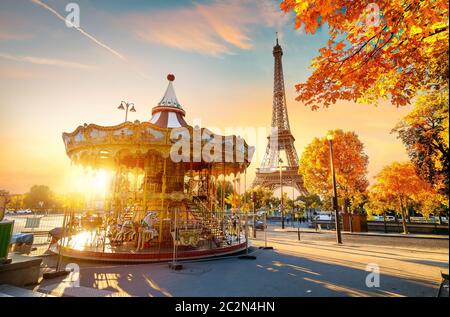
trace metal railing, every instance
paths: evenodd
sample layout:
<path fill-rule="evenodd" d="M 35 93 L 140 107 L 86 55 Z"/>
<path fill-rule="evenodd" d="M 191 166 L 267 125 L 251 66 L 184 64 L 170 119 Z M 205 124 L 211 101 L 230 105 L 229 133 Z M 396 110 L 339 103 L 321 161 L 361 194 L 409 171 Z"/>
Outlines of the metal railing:
<path fill-rule="evenodd" d="M 44 255 L 50 246 L 51 240 L 50 231 L 56 228 L 61 228 L 63 225 L 63 213 L 55 213 L 53 214 L 9 214 L 5 215 L 5 219 L 14 221 L 13 234 L 13 241 L 19 241 L 13 244 L 12 245 L 11 251 L 15 252 L 28 254 L 34 256 L 39 256 Z M 28 245 L 21 242 L 22 240 L 16 238 L 20 234 L 28 234 L 33 235 L 32 245 Z"/>

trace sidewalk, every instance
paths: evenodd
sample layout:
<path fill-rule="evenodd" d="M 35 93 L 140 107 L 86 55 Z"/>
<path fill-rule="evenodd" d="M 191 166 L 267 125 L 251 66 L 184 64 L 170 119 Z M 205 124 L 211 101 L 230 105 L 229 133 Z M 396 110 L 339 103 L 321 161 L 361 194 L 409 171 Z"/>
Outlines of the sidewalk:
<path fill-rule="evenodd" d="M 385 237 L 413 238 L 428 239 L 449 240 L 449 236 L 447 235 L 420 234 L 409 234 L 395 233 L 373 232 L 354 232 L 342 231 L 342 235 L 352 235 Z M 334 233 L 334 230 L 330 230 L 324 229 L 317 231 L 313 228 L 307 228 L 301 227 L 300 229 L 301 233 Z M 298 228 L 286 227 L 285 229 L 277 228 L 273 228 L 273 231 L 278 232 L 293 232 L 297 234 Z M 273 227 L 272 225 L 268 228 Z"/>

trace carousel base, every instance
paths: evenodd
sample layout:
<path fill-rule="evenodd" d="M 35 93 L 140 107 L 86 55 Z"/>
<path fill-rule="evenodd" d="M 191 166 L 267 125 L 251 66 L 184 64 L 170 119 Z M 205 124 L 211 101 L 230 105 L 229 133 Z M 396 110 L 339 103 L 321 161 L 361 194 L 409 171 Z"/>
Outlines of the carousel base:
<path fill-rule="evenodd" d="M 85 246 L 81 248 L 74 246 L 61 246 L 58 242 L 51 246 L 50 250 L 54 253 L 69 258 L 92 261 L 107 262 L 120 262 L 124 263 L 139 262 L 143 263 L 154 262 L 162 262 L 173 261 L 173 247 L 167 247 L 157 246 L 138 251 L 131 247 L 108 247 L 104 248 L 100 247 L 91 247 Z M 236 254 L 246 250 L 247 245 L 244 238 L 239 242 L 235 242 L 231 245 L 226 245 L 222 247 L 203 248 L 192 248 L 178 247 L 176 261 L 205 259 L 222 256 Z"/>

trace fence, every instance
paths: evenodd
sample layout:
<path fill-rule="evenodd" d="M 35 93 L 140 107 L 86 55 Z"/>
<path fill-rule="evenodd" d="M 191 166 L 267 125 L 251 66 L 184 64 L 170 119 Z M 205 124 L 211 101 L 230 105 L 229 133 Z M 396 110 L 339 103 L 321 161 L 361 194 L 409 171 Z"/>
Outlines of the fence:
<path fill-rule="evenodd" d="M 38 256 L 44 254 L 47 250 L 51 241 L 49 233 L 52 229 L 64 226 L 63 225 L 63 213 L 59 213 L 55 214 L 44 215 L 32 214 L 21 215 L 13 214 L 15 215 L 9 214 L 5 215 L 5 219 L 14 221 L 13 234 L 25 233 L 29 233 L 33 235 L 33 244 L 30 251 L 29 247 L 26 253 L 30 252 L 30 255 Z M 13 251 L 20 251 L 20 245 L 15 245 Z"/>

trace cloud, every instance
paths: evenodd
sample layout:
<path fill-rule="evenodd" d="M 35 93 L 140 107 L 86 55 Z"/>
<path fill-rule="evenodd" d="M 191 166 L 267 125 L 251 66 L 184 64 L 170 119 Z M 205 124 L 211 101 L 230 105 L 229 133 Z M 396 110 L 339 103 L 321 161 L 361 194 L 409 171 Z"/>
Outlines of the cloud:
<path fill-rule="evenodd" d="M 184 7 L 173 9 L 162 9 L 149 12 L 130 15 L 126 17 L 122 25 L 128 25 L 132 33 L 142 41 L 156 43 L 182 50 L 200 53 L 205 55 L 220 56 L 226 54 L 233 54 L 233 49 L 249 50 L 254 46 L 250 34 L 256 27 L 266 26 L 280 29 L 285 23 L 287 17 L 279 10 L 277 1 L 267 0 L 237 0 L 221 1 L 217 0 L 206 4 L 195 4 L 189 7 Z"/>
<path fill-rule="evenodd" d="M 124 61 L 126 61 L 126 58 L 115 50 L 109 46 L 105 44 L 88 33 L 83 30 L 83 29 L 72 24 L 71 22 L 66 20 L 65 18 L 52 8 L 50 7 L 46 4 L 39 0 L 30 0 L 31 2 L 36 4 L 44 8 L 49 11 L 61 20 L 72 25 L 73 28 L 77 30 L 82 34 L 101 47 L 107 50 L 114 55 Z"/>
<path fill-rule="evenodd" d="M 31 39 L 33 36 L 29 33 L 28 28 L 26 32 L 23 30 L 27 23 L 26 22 L 22 22 L 18 16 L 9 12 L 1 12 L 0 17 L 0 41 L 19 40 L 24 40 Z"/>
<path fill-rule="evenodd" d="M 29 63 L 37 65 L 45 65 L 61 67 L 68 68 L 82 69 L 86 70 L 91 69 L 95 69 L 95 67 L 89 65 L 73 62 L 57 59 L 44 58 L 40 57 L 30 56 L 22 56 L 12 55 L 0 52 L 0 58 L 1 58 L 17 62 L 22 62 Z"/>
<path fill-rule="evenodd" d="M 4 78 L 23 79 L 28 79 L 41 78 L 43 77 L 39 74 L 35 72 L 28 69 L 24 69 L 7 67 L 1 67 L 0 70 L 0 78 Z"/>
<path fill-rule="evenodd" d="M 11 32 L 0 31 L 0 41 L 7 40 L 23 40 L 32 38 L 32 36 L 27 34 L 9 33 Z"/>

